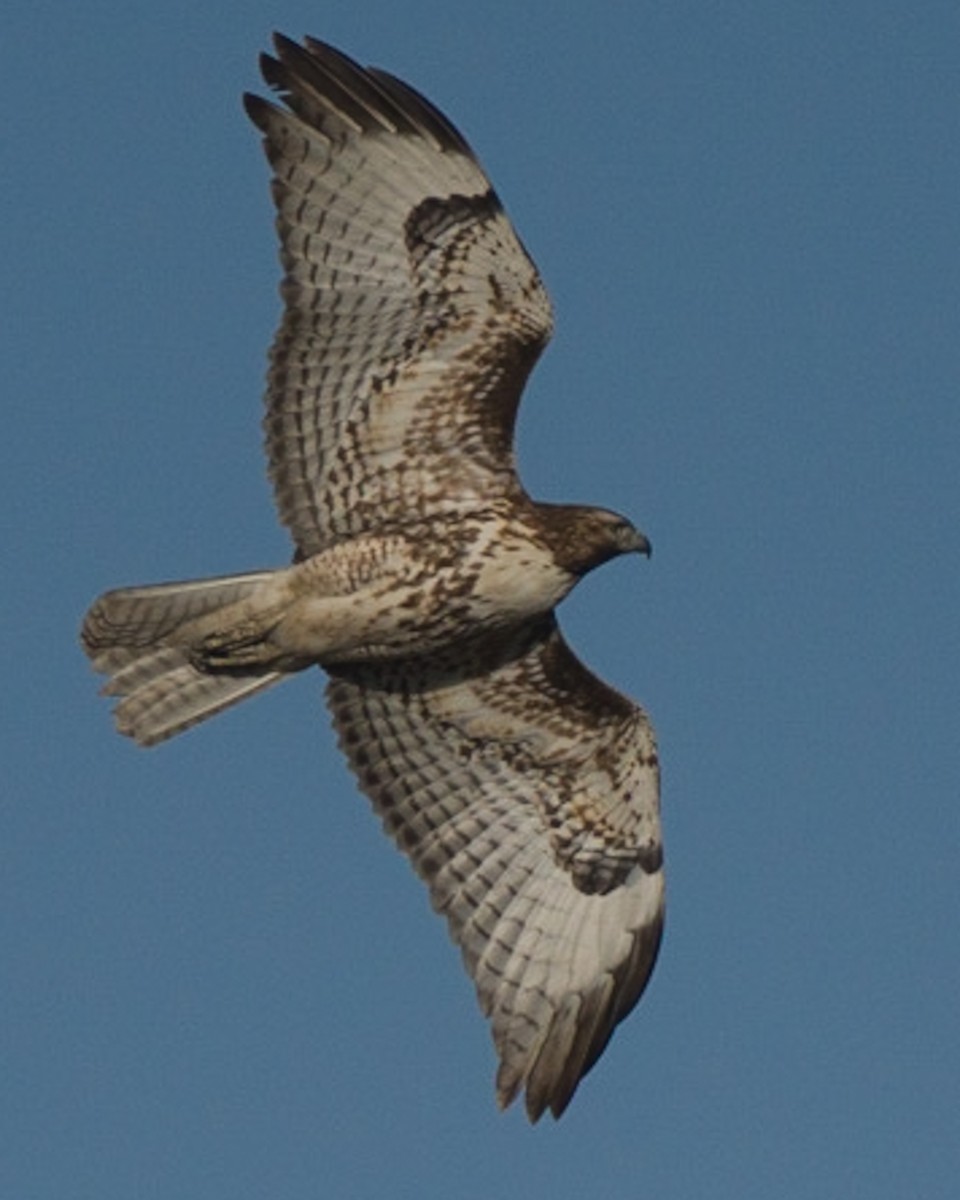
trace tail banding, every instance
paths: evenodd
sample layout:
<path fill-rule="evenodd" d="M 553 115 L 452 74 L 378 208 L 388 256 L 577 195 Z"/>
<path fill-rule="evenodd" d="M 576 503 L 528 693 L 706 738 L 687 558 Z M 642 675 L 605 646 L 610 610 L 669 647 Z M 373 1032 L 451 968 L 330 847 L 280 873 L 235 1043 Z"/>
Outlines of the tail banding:
<path fill-rule="evenodd" d="M 249 621 L 257 606 L 249 604 L 276 574 L 269 571 L 197 581 L 115 590 L 102 595 L 87 612 L 80 639 L 95 668 L 110 676 L 103 689 L 104 694 L 121 698 L 114 711 L 117 729 L 143 746 L 155 745 L 285 678 L 292 672 L 266 657 L 264 664 L 223 662 L 213 665 L 197 652 L 221 629 L 228 629 L 239 620 Z"/>

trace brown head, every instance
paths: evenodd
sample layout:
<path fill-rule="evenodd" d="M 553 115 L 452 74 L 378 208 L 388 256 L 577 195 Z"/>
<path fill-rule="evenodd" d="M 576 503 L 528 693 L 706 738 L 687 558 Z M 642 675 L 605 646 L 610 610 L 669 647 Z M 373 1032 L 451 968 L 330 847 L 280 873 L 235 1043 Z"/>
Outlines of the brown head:
<path fill-rule="evenodd" d="M 536 508 L 544 537 L 550 546 L 559 565 L 572 574 L 581 576 L 605 562 L 622 554 L 635 552 L 650 556 L 651 548 L 649 540 L 626 518 L 612 511 L 596 507 L 547 504 L 537 504 Z"/>

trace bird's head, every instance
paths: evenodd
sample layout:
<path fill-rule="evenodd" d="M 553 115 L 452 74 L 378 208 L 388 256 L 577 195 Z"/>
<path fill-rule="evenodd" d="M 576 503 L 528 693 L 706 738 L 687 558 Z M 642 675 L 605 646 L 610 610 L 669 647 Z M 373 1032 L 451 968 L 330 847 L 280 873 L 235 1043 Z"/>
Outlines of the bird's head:
<path fill-rule="evenodd" d="M 650 557 L 652 548 L 648 538 L 625 517 L 610 510 L 590 506 L 538 505 L 550 542 L 559 563 L 573 574 L 580 576 L 609 560 L 622 554 L 637 552 Z"/>

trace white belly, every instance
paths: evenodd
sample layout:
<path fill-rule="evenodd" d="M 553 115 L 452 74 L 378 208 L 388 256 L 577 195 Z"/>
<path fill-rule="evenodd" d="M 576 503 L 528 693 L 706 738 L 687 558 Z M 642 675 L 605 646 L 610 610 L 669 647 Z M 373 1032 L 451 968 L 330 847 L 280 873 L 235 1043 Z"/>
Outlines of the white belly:
<path fill-rule="evenodd" d="M 575 578 L 555 565 L 547 552 L 527 539 L 504 537 L 500 526 L 472 544 L 463 557 L 448 559 L 440 566 L 429 566 L 416 545 L 381 545 L 370 555 L 359 580 L 353 567 L 349 586 L 344 586 L 343 560 L 356 557 L 345 544 L 317 557 L 290 570 L 297 577 L 292 602 L 270 638 L 288 654 L 329 662 L 425 653 L 486 629 L 509 625 L 552 609 L 569 592 Z"/>

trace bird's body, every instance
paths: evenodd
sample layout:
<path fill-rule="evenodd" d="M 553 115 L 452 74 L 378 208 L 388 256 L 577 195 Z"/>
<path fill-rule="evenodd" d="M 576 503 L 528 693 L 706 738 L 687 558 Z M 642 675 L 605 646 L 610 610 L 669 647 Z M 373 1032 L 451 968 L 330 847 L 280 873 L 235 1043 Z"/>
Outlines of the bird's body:
<path fill-rule="evenodd" d="M 659 945 L 663 898 L 656 747 L 643 711 L 588 673 L 564 644 L 552 612 L 583 574 L 618 554 L 650 548 L 627 519 L 601 508 L 534 503 L 518 483 L 511 444 L 522 384 L 553 327 L 549 301 L 494 192 L 462 137 L 427 101 L 387 74 L 359 67 L 322 43 L 277 41 L 278 59 L 263 59 L 264 77 L 283 92 L 289 112 L 252 96 L 246 100 L 272 163 L 284 268 L 285 314 L 272 351 L 265 429 L 278 507 L 296 542 L 295 563 L 279 570 L 108 592 L 93 605 L 84 623 L 83 645 L 117 697 L 117 727 L 144 745 L 155 744 L 310 665 L 322 665 L 331 676 L 328 699 L 344 752 L 388 830 L 429 886 L 474 979 L 501 1057 L 498 1092 L 503 1104 L 525 1087 L 530 1117 L 559 1112 L 645 984 Z"/>

